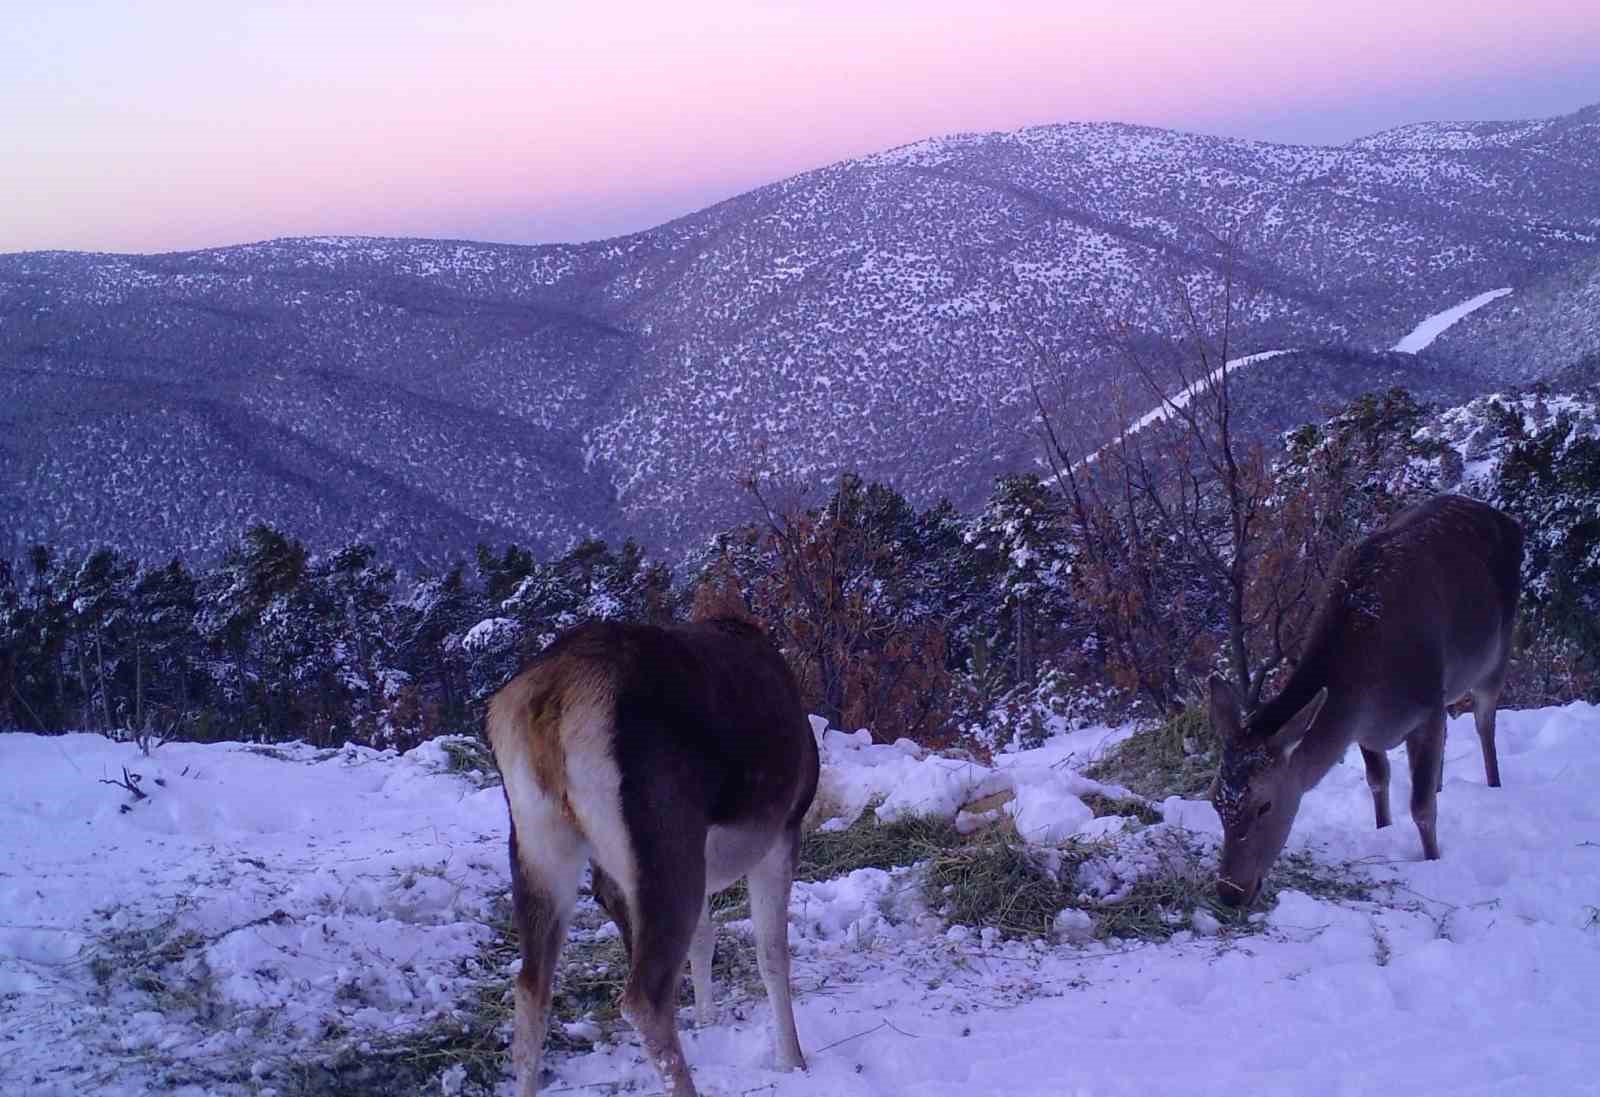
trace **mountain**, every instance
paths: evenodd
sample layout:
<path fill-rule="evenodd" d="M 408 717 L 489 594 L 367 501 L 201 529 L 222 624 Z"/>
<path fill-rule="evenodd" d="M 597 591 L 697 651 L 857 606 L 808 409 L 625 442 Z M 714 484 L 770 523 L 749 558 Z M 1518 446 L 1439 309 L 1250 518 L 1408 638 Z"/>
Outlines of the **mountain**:
<path fill-rule="evenodd" d="M 1116 124 L 1072 124 L 929 140 L 777 182 L 650 231 L 588 245 L 529 247 L 418 240 L 313 238 L 157 256 L 30 252 L 0 256 L 0 555 L 40 540 L 68 546 L 106 540 L 145 554 L 208 554 L 257 517 L 324 545 L 359 537 L 427 562 L 485 541 L 517 541 L 550 552 L 585 534 L 633 535 L 670 554 L 749 513 L 735 477 L 770 469 L 789 482 L 818 484 L 845 467 L 895 483 L 917 500 L 981 498 L 994 474 L 1033 464 L 1038 454 L 1033 381 L 1085 448 L 1111 434 L 1128 367 L 1104 337 L 1113 328 L 1157 360 L 1182 344 L 1174 287 L 1207 301 L 1233 286 L 1236 352 L 1297 348 L 1267 375 L 1297 388 L 1268 406 L 1331 400 L 1373 378 L 1409 380 L 1452 400 L 1575 365 L 1569 327 L 1595 334 L 1564 285 L 1593 285 L 1600 238 L 1600 106 L 1559 118 L 1517 123 L 1417 124 L 1339 147 L 1285 146 Z M 1526 333 L 1493 345 L 1450 333 L 1418 357 L 1380 355 L 1424 317 L 1498 286 L 1515 290 L 1458 325 L 1465 332 L 1521 323 Z"/>
<path fill-rule="evenodd" d="M 1416 149 L 1472 151 L 1517 149 L 1533 151 L 1582 163 L 1591 162 L 1594 155 L 1594 142 L 1600 138 L 1600 104 L 1594 104 L 1567 115 L 1547 119 L 1493 122 L 1423 122 L 1404 125 L 1352 142 L 1350 147 L 1380 151 Z"/>

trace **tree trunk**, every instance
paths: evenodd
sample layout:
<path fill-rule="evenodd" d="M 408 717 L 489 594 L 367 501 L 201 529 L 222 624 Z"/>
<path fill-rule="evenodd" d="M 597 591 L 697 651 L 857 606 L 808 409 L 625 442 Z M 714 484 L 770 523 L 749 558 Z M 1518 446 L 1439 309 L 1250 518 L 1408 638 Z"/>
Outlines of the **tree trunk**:
<path fill-rule="evenodd" d="M 106 678 L 103 645 L 103 632 L 97 629 L 95 639 L 97 670 L 101 700 L 101 705 L 105 731 L 109 731 L 113 725 L 110 703 L 110 691 Z"/>
<path fill-rule="evenodd" d="M 134 702 L 133 725 L 136 729 L 144 729 L 143 683 L 144 679 L 143 671 L 144 655 L 143 646 L 136 635 L 134 640 L 135 670 Z"/>
<path fill-rule="evenodd" d="M 1030 687 L 1037 683 L 1037 664 L 1035 626 L 1035 616 L 1031 611 L 1031 606 L 1024 600 L 1019 599 L 1015 605 L 1013 615 L 1016 677 L 1019 684 Z"/>
<path fill-rule="evenodd" d="M 92 695 L 88 685 L 85 655 L 85 645 L 79 643 L 77 652 L 78 674 L 81 697 L 80 718 L 84 723 L 87 731 L 92 710 Z"/>

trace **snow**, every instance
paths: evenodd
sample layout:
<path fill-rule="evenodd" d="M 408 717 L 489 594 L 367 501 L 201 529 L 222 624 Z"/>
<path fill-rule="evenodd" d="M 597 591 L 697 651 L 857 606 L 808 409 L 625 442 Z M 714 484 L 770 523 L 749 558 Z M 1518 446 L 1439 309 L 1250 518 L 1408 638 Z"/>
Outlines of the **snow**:
<path fill-rule="evenodd" d="M 1375 831 L 1362 766 L 1354 752 L 1305 798 L 1291 845 L 1399 881 L 1392 899 L 1337 903 L 1290 891 L 1262 916 L 1263 934 L 1239 937 L 1205 916 L 1168 944 L 1094 943 L 1088 914 L 1064 914 L 1053 942 L 1004 940 L 991 930 L 948 926 L 922 904 L 914 868 L 862 871 L 796 887 L 790 909 L 798 1020 L 808 1073 L 774 1072 L 765 1002 L 727 1002 L 715 1024 L 683 1033 L 697 1082 L 706 1095 L 1148 1095 L 1407 1093 L 1408 1097 L 1600 1092 L 1593 1067 L 1600 1012 L 1600 809 L 1600 708 L 1578 704 L 1500 715 L 1503 790 L 1486 788 L 1470 716 L 1452 721 L 1439 819 L 1444 860 L 1424 863 L 1408 820 L 1406 766 L 1394 766 L 1396 826 Z M 419 1025 L 460 1003 L 467 962 L 487 934 L 490 906 L 506 887 L 503 797 L 452 771 L 438 742 L 408 753 L 168 743 L 146 759 L 134 747 L 91 736 L 0 735 L 0 1093 L 285 1093 L 282 1069 L 337 1027 L 358 1042 Z M 1085 819 L 1081 796 L 1102 789 L 1078 770 L 1124 732 L 1090 728 L 982 763 L 821 728 L 827 790 L 837 810 L 954 812 L 978 795 L 1007 791 L 1019 829 L 1042 844 L 1113 830 L 1083 886 L 1103 895 L 1125 887 L 1174 834 L 1213 842 L 1218 822 L 1206 803 L 1169 799 L 1156 827 Z M 554 1092 L 658 1092 L 659 1082 L 626 1028 L 580 1051 L 551 1051 Z M 160 970 L 167 987 L 136 985 L 109 967 L 164 948 L 178 957 Z M 459 1068 L 434 1079 L 430 1092 L 473 1092 Z M 180 992 L 204 989 L 217 1012 L 199 1017 Z M 143 801 L 112 785 L 125 768 L 140 775 Z M 566 1032 L 581 1043 L 600 1032 L 581 1020 Z"/>
<path fill-rule="evenodd" d="M 144 1093 L 148 1079 L 116 1085 L 89 1062 L 113 1048 L 130 1057 L 165 1047 L 181 1058 L 260 1057 L 341 1015 L 353 1024 L 386 1027 L 416 1023 L 455 1001 L 456 965 L 485 935 L 486 898 L 506 875 L 498 839 L 505 809 L 498 789 L 479 792 L 432 772 L 439 749 L 432 743 L 403 758 L 359 748 L 320 752 L 293 746 L 262 754 L 240 745 L 167 744 L 147 760 L 133 747 L 82 734 L 53 738 L 9 733 L 0 737 L 0 960 L 0 994 L 21 995 L 0 1005 L 0 1091 Z M 153 927 L 168 941 L 193 933 L 184 977 L 214 986 L 216 1001 L 236 1018 L 227 1031 L 203 1031 L 193 1023 L 169 1021 L 150 1008 L 129 1012 L 118 994 L 99 1001 L 97 963 L 122 959 L 106 942 Z M 148 796 L 122 813 L 127 795 L 98 782 L 122 777 L 125 766 Z M 51 1081 L 58 1063 L 74 1081 Z M 29 1049 L 19 1056 L 4 1046 L 21 1042 Z"/>
<path fill-rule="evenodd" d="M 1170 418 L 1183 408 L 1198 394 L 1218 384 L 1226 374 L 1242 367 L 1258 364 L 1294 352 L 1294 348 L 1259 352 L 1226 360 L 1223 365 L 1196 380 L 1179 392 L 1163 399 L 1159 405 L 1128 425 L 1123 432 L 1124 436 L 1133 435 L 1156 423 Z M 1094 462 L 1101 452 L 1097 449 L 1075 464 L 1074 469 Z M 1056 476 L 1045 479 L 1047 484 L 1055 482 Z"/>
<path fill-rule="evenodd" d="M 1126 734 L 1128 729 L 1115 730 L 1098 727 L 1058 736 L 1041 748 L 999 755 L 991 767 L 970 759 L 930 753 L 904 738 L 891 745 L 875 744 L 865 728 L 849 734 L 818 726 L 819 718 L 813 717 L 823 763 L 815 812 L 826 829 L 847 828 L 872 803 L 878 820 L 888 823 L 910 815 L 935 815 L 954 819 L 963 806 L 990 797 L 1007 798 L 1003 811 L 1014 818 L 1019 832 L 1034 842 L 1061 841 L 1079 832 L 1092 816 L 1079 797 L 1093 793 L 1119 798 L 1128 794 L 1126 789 L 1093 781 L 1065 766 L 1072 760 L 1084 765 Z"/>
<path fill-rule="evenodd" d="M 522 628 L 514 618 L 494 617 L 479 621 L 462 637 L 461 644 L 465 650 L 472 653 L 487 653 L 507 650 L 516 640 Z"/>
<path fill-rule="evenodd" d="M 1257 364 L 1293 352 L 1291 348 L 1256 353 L 1231 359 L 1208 375 L 1198 379 L 1180 392 L 1164 400 L 1162 404 L 1144 415 L 1129 426 L 1127 433 L 1136 433 L 1157 422 L 1169 418 L 1188 404 L 1196 394 L 1220 382 L 1224 375 L 1242 367 Z"/>
<path fill-rule="evenodd" d="M 1425 319 L 1390 349 L 1395 352 L 1414 354 L 1418 353 L 1427 347 L 1452 326 L 1473 312 L 1498 299 L 1511 293 L 1512 289 L 1508 287 L 1488 291 Z"/>

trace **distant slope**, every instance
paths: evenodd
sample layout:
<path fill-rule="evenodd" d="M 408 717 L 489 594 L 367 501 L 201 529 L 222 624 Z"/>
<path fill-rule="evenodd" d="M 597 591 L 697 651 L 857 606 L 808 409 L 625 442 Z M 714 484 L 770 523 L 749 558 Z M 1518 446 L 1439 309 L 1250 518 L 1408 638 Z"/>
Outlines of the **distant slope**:
<path fill-rule="evenodd" d="M 1595 148 L 1600 141 L 1600 103 L 1563 116 L 1545 119 L 1496 122 L 1423 122 L 1404 125 L 1352 142 L 1350 147 L 1376 151 L 1391 151 L 1411 149 L 1460 151 L 1519 150 L 1568 158 L 1580 163 L 1592 163 Z"/>
<path fill-rule="evenodd" d="M 1491 288 L 1545 285 L 1600 255 L 1600 150 L 1592 110 L 1512 128 L 1410 127 L 1341 148 L 1291 147 L 1112 124 L 1079 124 L 930 140 L 780 181 L 648 232 L 583 246 L 517 247 L 434 241 L 314 238 L 155 257 L 41 253 L 0 256 L 0 553 L 39 539 L 75 545 L 106 538 L 150 554 L 213 549 L 247 515 L 277 520 L 322 544 L 362 535 L 428 558 L 464 550 L 479 538 L 517 539 L 549 552 L 586 533 L 633 534 L 675 552 L 745 513 L 733 477 L 762 464 L 814 482 L 844 467 L 896 483 L 919 500 L 980 497 L 994 474 L 1031 464 L 1037 451 L 1029 383 L 1048 369 L 1060 415 L 1088 445 L 1117 428 L 1108 410 L 1123 368 L 1102 337 L 1109 321 L 1156 349 L 1183 333 L 1167 303 L 1178 283 L 1205 297 L 1232 277 L 1243 307 L 1237 354 L 1288 346 L 1385 348 L 1424 317 Z M 1488 383 L 1523 368 L 1446 337 L 1424 355 Z M 1219 247 L 1216 232 L 1239 224 L 1236 252 Z"/>
<path fill-rule="evenodd" d="M 1442 335 L 1430 352 L 1475 370 L 1518 382 L 1550 377 L 1600 356 L 1600 253 L 1534 280 L 1512 298 L 1471 315 Z"/>

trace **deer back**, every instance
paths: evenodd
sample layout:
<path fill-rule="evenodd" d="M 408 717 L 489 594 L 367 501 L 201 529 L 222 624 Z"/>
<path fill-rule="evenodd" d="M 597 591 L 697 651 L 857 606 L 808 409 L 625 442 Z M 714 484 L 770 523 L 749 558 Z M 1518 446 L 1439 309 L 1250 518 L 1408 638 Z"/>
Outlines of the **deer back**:
<path fill-rule="evenodd" d="M 1343 550 L 1335 560 L 1297 665 L 1280 694 L 1251 717 L 1245 734 L 1255 741 L 1274 735 L 1324 687 L 1328 690 L 1327 705 L 1318 721 L 1325 737 L 1339 738 L 1338 730 L 1349 726 L 1352 738 L 1362 738 L 1362 728 L 1404 720 L 1407 713 L 1459 697 L 1500 664 L 1511 642 L 1520 590 L 1522 534 L 1519 524 L 1493 507 L 1465 497 L 1444 494 L 1407 509 L 1371 536 Z M 1397 728 L 1391 747 L 1408 729 Z"/>

